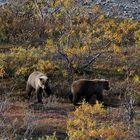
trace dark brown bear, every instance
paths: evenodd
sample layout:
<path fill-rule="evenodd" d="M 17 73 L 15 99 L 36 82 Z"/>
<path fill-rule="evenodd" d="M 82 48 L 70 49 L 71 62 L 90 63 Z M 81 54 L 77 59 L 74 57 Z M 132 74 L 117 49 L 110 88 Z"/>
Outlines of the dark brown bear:
<path fill-rule="evenodd" d="M 93 96 L 97 97 L 96 98 L 99 102 L 103 102 L 103 90 L 109 90 L 110 88 L 109 89 L 109 84 L 108 80 L 102 79 L 86 80 L 88 79 L 79 79 L 81 80 L 74 81 L 71 86 L 71 93 L 69 97 L 71 101 L 75 105 L 79 102 L 81 98 L 85 98 L 86 102 L 90 102 L 89 101 L 92 97 Z"/>
<path fill-rule="evenodd" d="M 48 95 L 46 96 L 51 96 L 49 95 L 53 93 L 52 92 L 49 86 L 48 81 L 48 77 L 44 74 L 40 72 L 36 71 L 32 73 L 31 73 L 29 77 L 28 78 L 26 86 L 26 92 L 28 96 L 29 99 L 31 96 L 32 91 L 35 90 L 36 95 L 38 100 L 38 103 L 43 103 L 42 100 L 42 95 L 43 91 Z"/>

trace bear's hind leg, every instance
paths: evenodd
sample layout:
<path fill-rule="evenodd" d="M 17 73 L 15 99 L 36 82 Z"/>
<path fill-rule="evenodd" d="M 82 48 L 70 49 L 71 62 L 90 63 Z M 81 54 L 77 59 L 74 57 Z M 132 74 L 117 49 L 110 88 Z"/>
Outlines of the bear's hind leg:
<path fill-rule="evenodd" d="M 69 97 L 69 98 L 72 103 L 73 97 L 73 96 L 70 92 Z"/>
<path fill-rule="evenodd" d="M 97 93 L 99 94 L 96 94 L 96 99 L 100 102 L 98 103 L 103 103 L 103 95 L 101 93 Z"/>

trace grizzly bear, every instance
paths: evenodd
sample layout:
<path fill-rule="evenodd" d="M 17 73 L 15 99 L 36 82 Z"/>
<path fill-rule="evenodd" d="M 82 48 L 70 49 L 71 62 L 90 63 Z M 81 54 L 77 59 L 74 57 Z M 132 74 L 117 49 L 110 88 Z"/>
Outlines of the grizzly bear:
<path fill-rule="evenodd" d="M 71 86 L 71 95 L 70 93 L 69 98 L 74 105 L 75 105 L 83 98 L 85 98 L 86 102 L 90 102 L 89 101 L 94 95 L 96 98 L 96 100 L 100 101 L 98 102 L 103 102 L 103 90 L 108 90 L 110 89 L 108 80 L 102 79 L 96 79 L 92 80 L 84 79 L 79 79 L 81 80 L 74 81 Z"/>
<path fill-rule="evenodd" d="M 31 94 L 33 90 L 34 89 L 37 96 L 38 102 L 39 103 L 43 103 L 42 100 L 42 95 L 43 91 L 45 92 L 47 96 L 49 96 L 53 93 L 52 92 L 49 86 L 48 81 L 48 77 L 44 74 L 38 71 L 34 71 L 36 72 L 31 73 L 28 78 L 26 86 L 26 92 L 28 96 L 28 100 L 29 98 L 30 100 Z"/>

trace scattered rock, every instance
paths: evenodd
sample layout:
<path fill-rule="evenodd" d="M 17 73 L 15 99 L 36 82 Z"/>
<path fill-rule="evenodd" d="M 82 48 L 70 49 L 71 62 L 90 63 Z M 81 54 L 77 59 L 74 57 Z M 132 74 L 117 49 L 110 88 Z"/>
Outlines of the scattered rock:
<path fill-rule="evenodd" d="M 96 4 L 100 6 L 101 6 L 102 10 L 109 16 L 112 17 L 125 18 L 129 18 L 133 19 L 140 20 L 140 0 L 81 0 L 81 4 L 84 6 L 92 6 Z"/>

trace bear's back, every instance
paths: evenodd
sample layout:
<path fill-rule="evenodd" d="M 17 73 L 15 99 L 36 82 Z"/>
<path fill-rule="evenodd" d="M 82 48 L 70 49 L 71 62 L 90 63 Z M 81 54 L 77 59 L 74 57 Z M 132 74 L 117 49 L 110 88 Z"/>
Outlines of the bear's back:
<path fill-rule="evenodd" d="M 97 85 L 93 83 L 96 83 L 91 80 L 83 79 L 79 79 L 81 80 L 74 81 L 72 85 L 72 92 L 76 92 L 75 93 L 79 92 L 83 94 L 85 93 L 89 93 L 90 94 L 96 86 Z"/>

